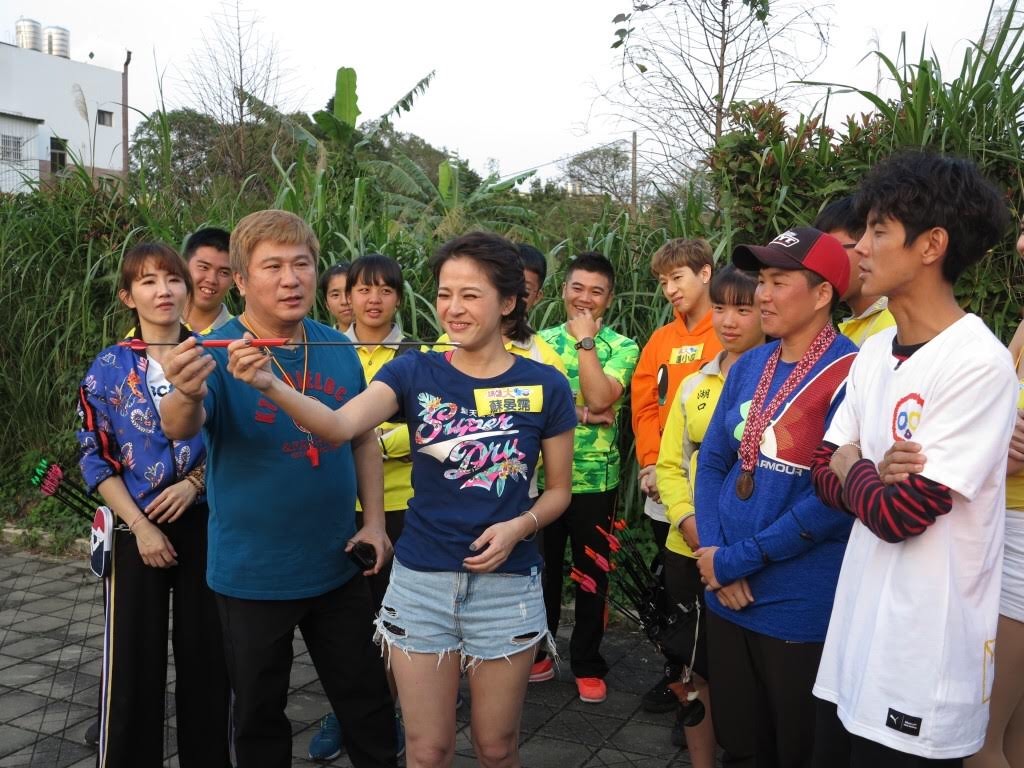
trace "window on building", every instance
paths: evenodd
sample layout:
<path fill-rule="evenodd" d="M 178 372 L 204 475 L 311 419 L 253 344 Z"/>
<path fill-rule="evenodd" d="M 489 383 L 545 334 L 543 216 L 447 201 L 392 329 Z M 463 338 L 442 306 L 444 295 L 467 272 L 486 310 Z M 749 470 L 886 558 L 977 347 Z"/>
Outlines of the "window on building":
<path fill-rule="evenodd" d="M 65 168 L 67 164 L 67 152 L 66 141 L 55 137 L 51 137 L 50 142 L 50 169 L 53 174 Z"/>
<path fill-rule="evenodd" d="M 22 142 L 19 136 L 3 134 L 0 137 L 0 160 L 5 161 L 20 162 L 22 159 Z"/>
<path fill-rule="evenodd" d="M 97 124 L 103 126 L 113 126 L 113 112 L 104 110 L 97 110 Z"/>

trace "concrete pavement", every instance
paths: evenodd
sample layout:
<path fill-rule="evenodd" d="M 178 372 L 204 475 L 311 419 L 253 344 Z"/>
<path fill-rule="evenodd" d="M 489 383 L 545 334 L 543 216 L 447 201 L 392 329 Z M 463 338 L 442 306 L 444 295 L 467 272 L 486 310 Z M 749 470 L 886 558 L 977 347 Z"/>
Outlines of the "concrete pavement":
<path fill-rule="evenodd" d="M 74 560 L 48 558 L 5 547 L 0 548 L 0 768 L 90 768 L 95 765 L 95 751 L 82 743 L 82 734 L 95 714 L 102 650 L 102 590 L 83 558 Z M 530 685 L 524 710 L 521 755 L 524 768 L 579 768 L 588 767 L 671 768 L 690 765 L 686 752 L 671 747 L 669 737 L 673 714 L 647 714 L 640 708 L 640 696 L 659 678 L 661 666 L 655 650 L 637 633 L 621 627 L 610 629 L 603 648 L 611 669 L 607 679 L 609 694 L 607 701 L 598 705 L 580 703 L 568 664 L 562 664 L 554 681 Z M 288 710 L 293 729 L 293 767 L 317 765 L 304 759 L 307 742 L 329 707 L 301 638 L 297 635 Z M 177 767 L 173 689 L 173 662 L 169 662 L 165 764 Z M 469 737 L 469 706 L 459 710 L 456 767 L 476 765 Z M 560 653 L 567 653 L 567 628 L 563 627 L 558 636 Z M 328 765 L 350 766 L 344 755 Z"/>

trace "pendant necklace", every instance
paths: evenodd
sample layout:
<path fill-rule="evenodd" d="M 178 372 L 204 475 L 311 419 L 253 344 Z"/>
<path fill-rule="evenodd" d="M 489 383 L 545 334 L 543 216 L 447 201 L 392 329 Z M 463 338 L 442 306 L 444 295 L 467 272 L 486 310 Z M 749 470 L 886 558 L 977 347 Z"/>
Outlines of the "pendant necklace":
<path fill-rule="evenodd" d="M 308 365 L 309 347 L 307 343 L 307 336 L 306 329 L 303 322 L 302 327 L 303 355 L 303 373 L 301 390 L 295 384 L 292 379 L 273 353 L 269 347 L 264 348 L 272 363 L 280 372 L 282 380 L 294 390 L 305 396 L 308 379 Z M 311 432 L 293 419 L 293 422 L 298 429 L 305 434 L 307 441 L 305 455 L 314 469 L 319 466 L 319 451 Z M 238 319 L 241 324 L 251 333 L 258 337 L 257 333 L 247 323 L 243 313 Z"/>
<path fill-rule="evenodd" d="M 761 440 L 774 414 L 792 393 L 835 340 L 836 333 L 831 323 L 827 323 L 816 336 L 766 408 L 764 403 L 781 355 L 781 343 L 771 355 L 757 385 L 748 413 L 747 421 L 738 450 L 741 470 L 736 480 L 735 491 L 738 498 L 745 501 L 752 496 L 755 488 L 754 473 Z"/>

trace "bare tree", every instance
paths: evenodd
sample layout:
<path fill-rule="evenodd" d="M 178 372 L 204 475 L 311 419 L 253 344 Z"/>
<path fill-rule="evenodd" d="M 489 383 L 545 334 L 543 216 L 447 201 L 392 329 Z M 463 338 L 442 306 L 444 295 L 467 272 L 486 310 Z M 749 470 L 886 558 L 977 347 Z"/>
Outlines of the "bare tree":
<path fill-rule="evenodd" d="M 624 207 L 629 205 L 631 197 L 631 163 L 629 151 L 620 143 L 597 147 L 577 154 L 562 163 L 562 172 L 564 180 L 574 192 L 607 195 L 618 204 Z"/>
<path fill-rule="evenodd" d="M 632 14 L 617 16 L 615 21 L 633 25 L 616 32 L 623 50 L 620 82 L 603 95 L 615 113 L 636 128 L 641 136 L 640 153 L 651 179 L 663 190 L 674 189 L 701 166 L 710 148 L 722 134 L 732 102 L 758 98 L 785 99 L 794 81 L 806 77 L 822 62 L 828 45 L 830 3 L 805 4 L 796 0 L 773 0 L 761 13 L 761 4 L 728 0 L 649 0 L 634 3 Z"/>
<path fill-rule="evenodd" d="M 209 17 L 212 23 L 204 28 L 201 47 L 192 54 L 190 71 L 185 80 L 197 110 L 214 118 L 219 125 L 221 134 L 219 144 L 228 174 L 239 182 L 269 163 L 269 147 L 255 147 L 257 139 L 252 129 L 259 119 L 247 94 L 251 94 L 265 104 L 276 104 L 283 81 L 275 42 L 261 34 L 260 19 L 256 13 L 244 7 L 239 0 L 225 0 Z"/>

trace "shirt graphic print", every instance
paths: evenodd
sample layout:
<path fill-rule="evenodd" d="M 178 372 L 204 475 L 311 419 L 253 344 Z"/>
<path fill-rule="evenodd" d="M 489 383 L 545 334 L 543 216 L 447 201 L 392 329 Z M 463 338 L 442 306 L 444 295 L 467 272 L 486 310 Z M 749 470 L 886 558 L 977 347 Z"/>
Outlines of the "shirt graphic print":
<path fill-rule="evenodd" d="M 429 393 L 419 393 L 416 398 L 421 407 L 417 415 L 420 421 L 414 436 L 417 451 L 434 459 L 446 467 L 443 474 L 446 479 L 460 481 L 460 489 L 481 488 L 502 495 L 507 481 L 529 481 L 529 467 L 526 462 L 527 456 L 519 447 L 514 413 L 499 413 L 492 416 L 480 417 L 475 409 L 468 409 Z M 528 398 L 521 398 L 519 405 L 529 412 L 530 402 Z M 521 388 L 527 392 L 533 388 Z M 516 400 L 510 403 L 516 408 Z"/>

